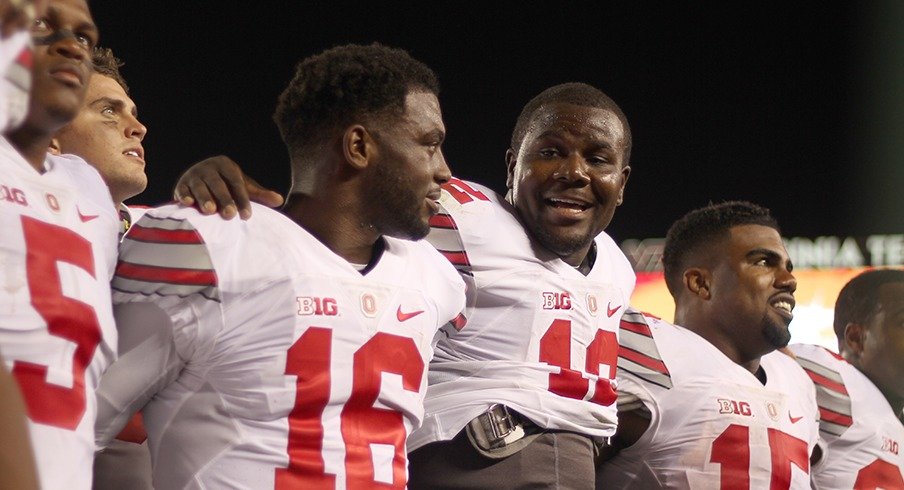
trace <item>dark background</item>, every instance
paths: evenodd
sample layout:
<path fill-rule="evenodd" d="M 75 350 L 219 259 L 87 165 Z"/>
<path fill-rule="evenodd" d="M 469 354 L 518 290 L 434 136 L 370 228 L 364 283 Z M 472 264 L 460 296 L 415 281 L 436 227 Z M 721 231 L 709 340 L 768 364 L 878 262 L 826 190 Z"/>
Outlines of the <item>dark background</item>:
<path fill-rule="evenodd" d="M 298 60 L 337 44 L 378 42 L 406 49 L 437 72 L 442 85 L 441 101 L 449 137 L 443 149 L 455 175 L 503 189 L 503 159 L 513 124 L 524 103 L 551 84 L 578 80 L 597 86 L 616 100 L 626 113 L 634 133 L 633 170 L 625 201 L 609 230 L 618 239 L 663 236 L 669 224 L 691 208 L 725 199 L 748 199 L 770 207 L 783 225 L 785 236 L 852 235 L 902 232 L 904 174 L 899 155 L 904 154 L 902 39 L 904 9 L 891 0 L 860 6 L 831 2 L 720 3 L 648 2 L 337 2 L 163 1 L 117 2 L 96 0 L 90 4 L 101 31 L 101 41 L 126 62 L 123 72 L 149 132 L 145 145 L 151 185 L 134 203 L 153 204 L 165 201 L 180 171 L 200 158 L 221 153 L 231 156 L 259 181 L 284 193 L 288 186 L 287 156 L 270 115 Z"/>

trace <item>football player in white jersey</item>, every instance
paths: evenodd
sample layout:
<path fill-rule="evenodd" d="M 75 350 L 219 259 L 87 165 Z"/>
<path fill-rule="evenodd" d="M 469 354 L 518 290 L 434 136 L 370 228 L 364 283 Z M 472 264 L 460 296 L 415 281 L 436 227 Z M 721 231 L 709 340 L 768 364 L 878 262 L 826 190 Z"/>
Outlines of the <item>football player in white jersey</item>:
<path fill-rule="evenodd" d="M 145 166 L 145 150 L 141 144 L 148 130 L 138 118 L 137 106 L 130 96 L 128 86 L 119 69 L 122 65 L 109 48 L 94 48 L 92 56 L 95 71 L 89 80 L 87 94 L 82 107 L 75 119 L 59 131 L 51 142 L 51 151 L 57 154 L 74 154 L 80 156 L 97 169 L 110 189 L 112 198 L 122 217 L 124 231 L 143 214 L 143 208 L 125 206 L 123 202 L 143 192 L 148 182 Z M 230 219 L 240 213 L 245 220 L 250 214 L 249 199 L 275 208 L 282 204 L 282 197 L 277 193 L 262 189 L 251 179 L 235 171 L 236 165 L 228 157 L 220 156 L 203 160 L 190 167 L 179 181 L 186 183 L 184 204 L 194 205 L 193 195 L 197 195 L 199 202 L 220 202 L 220 213 L 223 218 Z"/>
<path fill-rule="evenodd" d="M 46 1 L 33 2 L 29 0 L 0 0 L 0 133 L 18 125 L 24 117 L 30 83 L 30 69 L 22 65 L 22 61 L 28 59 L 32 52 L 31 37 L 28 29 L 36 16 L 43 16 L 46 10 Z M 24 403 L 18 388 L 0 356 L 0 488 L 33 489 L 38 488 L 33 452 L 28 436 Z"/>
<path fill-rule="evenodd" d="M 51 142 L 50 151 L 56 154 L 72 154 L 80 156 L 97 169 L 109 189 L 120 218 L 122 234 L 143 212 L 143 208 L 130 208 L 122 202 L 144 191 L 147 181 L 142 143 L 148 129 L 138 120 L 137 107 L 130 97 L 127 84 L 119 72 L 120 63 L 107 48 L 96 47 L 92 53 L 94 71 L 89 80 L 85 99 L 77 116 L 57 133 Z M 106 450 L 95 456 L 93 490 L 100 490 L 109 488 L 150 489 L 150 458 L 146 443 L 138 444 L 144 439 L 128 440 L 116 439 Z"/>
<path fill-rule="evenodd" d="M 813 486 L 818 489 L 904 489 L 904 362 L 904 269 L 877 269 L 864 272 L 847 283 L 841 291 L 835 305 L 834 329 L 838 339 L 840 356 L 821 347 L 809 345 L 792 345 L 791 349 L 799 362 L 815 383 L 821 417 L 820 433 L 827 446 L 822 459 L 813 469 Z"/>
<path fill-rule="evenodd" d="M 292 193 L 283 214 L 257 206 L 250 221 L 227 221 L 201 215 L 193 209 L 168 206 L 149 211 L 126 235 L 114 284 L 117 317 L 122 331 L 121 356 L 104 378 L 99 395 L 98 441 L 103 446 L 135 411 L 142 407 L 152 451 L 155 488 L 404 488 L 407 480 L 406 436 L 422 419 L 427 367 L 436 331 L 449 320 L 461 324 L 465 286 L 456 272 L 428 243 L 411 241 L 426 236 L 442 184 L 451 178 L 440 148 L 445 135 L 433 72 L 401 50 L 374 45 L 337 47 L 301 62 L 274 115 L 289 150 L 293 174 Z M 237 257 L 253 258 L 242 266 Z"/>
<path fill-rule="evenodd" d="M 627 259 L 604 231 L 621 201 L 629 173 L 631 134 L 624 114 L 608 96 L 587 84 L 569 83 L 547 89 L 525 105 L 516 125 L 506 158 L 509 194 L 504 198 L 484 186 L 455 179 L 444 186 L 440 214 L 434 217 L 428 240 L 456 266 L 468 285 L 467 325 L 444 326 L 430 370 L 425 424 L 410 437 L 412 488 L 592 488 L 594 475 L 593 457 L 597 444 L 613 434 L 616 422 L 614 385 L 618 323 L 636 280 Z"/>
<path fill-rule="evenodd" d="M 115 262 L 117 224 L 116 211 L 100 176 L 80 158 L 48 156 L 47 149 L 53 134 L 77 115 L 91 71 L 90 52 L 97 40 L 97 30 L 84 0 L 50 0 L 47 11 L 31 25 L 34 44 L 30 105 L 24 124 L 0 140 L 0 229 L 0 260 L 3 264 L 0 286 L 5 292 L 0 298 L 0 352 L 22 391 L 29 417 L 29 427 L 41 488 L 90 489 L 94 443 L 93 437 L 96 408 L 94 390 L 101 373 L 115 356 L 116 336 L 110 305 L 109 282 Z"/>
<path fill-rule="evenodd" d="M 728 202 L 695 209 L 673 224 L 666 237 L 663 256 L 666 283 L 676 303 L 675 325 L 630 310 L 622 320 L 618 366 L 619 425 L 611 447 L 603 454 L 603 462 L 597 480 L 597 488 L 642 489 L 660 488 L 683 489 L 711 488 L 732 489 L 810 489 L 810 459 L 818 440 L 818 413 L 813 388 L 806 374 L 789 356 L 777 351 L 789 342 L 796 279 L 777 224 L 766 209 L 746 202 Z"/>
<path fill-rule="evenodd" d="M 53 154 L 72 154 L 81 157 L 97 169 L 109 189 L 122 221 L 122 234 L 143 214 L 145 208 L 124 205 L 123 201 L 144 192 L 148 180 L 145 170 L 145 155 L 142 143 L 148 129 L 139 121 L 137 107 L 129 95 L 129 88 L 119 70 L 122 64 L 108 48 L 95 47 L 91 54 L 94 70 L 89 80 L 86 97 L 77 116 L 59 131 L 51 141 L 50 150 Z M 197 192 L 203 197 L 223 203 L 219 211 L 223 218 L 230 219 L 240 212 L 245 218 L 249 209 L 248 199 L 264 203 L 272 207 L 282 204 L 282 197 L 274 192 L 261 190 L 253 180 L 230 172 L 235 165 L 226 157 L 220 156 L 206 159 L 191 166 L 181 178 L 196 183 L 188 189 L 188 193 Z M 125 430 L 125 439 L 119 438 L 95 458 L 95 490 L 106 488 L 150 488 L 150 457 L 145 444 L 135 444 L 144 439 L 140 415 Z M 231 191 L 237 194 L 234 200 Z"/>

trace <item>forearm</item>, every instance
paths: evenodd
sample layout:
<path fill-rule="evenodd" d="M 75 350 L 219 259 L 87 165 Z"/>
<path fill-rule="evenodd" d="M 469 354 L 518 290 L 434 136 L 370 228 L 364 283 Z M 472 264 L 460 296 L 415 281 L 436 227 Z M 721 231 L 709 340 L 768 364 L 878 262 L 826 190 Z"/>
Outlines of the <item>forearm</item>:
<path fill-rule="evenodd" d="M 26 424 L 25 407 L 16 383 L 0 358 L 0 488 L 31 489 L 38 489 L 35 464 Z"/>
<path fill-rule="evenodd" d="M 161 310 L 151 303 L 118 305 L 115 309 L 117 323 L 120 331 L 120 356 L 104 374 L 97 392 L 98 414 L 95 432 L 98 448 L 102 449 L 118 434 L 134 414 L 141 409 L 158 392 L 162 390 L 176 379 L 184 364 L 175 347 L 171 321 Z"/>

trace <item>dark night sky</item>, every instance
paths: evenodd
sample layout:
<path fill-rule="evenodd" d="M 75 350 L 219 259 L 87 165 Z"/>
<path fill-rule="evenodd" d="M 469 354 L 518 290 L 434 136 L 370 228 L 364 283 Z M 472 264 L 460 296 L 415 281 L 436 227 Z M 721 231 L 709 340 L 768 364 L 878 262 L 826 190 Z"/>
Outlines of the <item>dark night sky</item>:
<path fill-rule="evenodd" d="M 200 158 L 219 153 L 230 155 L 260 181 L 283 192 L 288 186 L 287 157 L 270 115 L 298 60 L 336 44 L 377 41 L 406 49 L 437 71 L 443 87 L 441 97 L 448 134 L 445 153 L 454 174 L 501 189 L 504 183 L 503 157 L 514 121 L 523 104 L 542 89 L 560 82 L 583 81 L 598 87 L 615 99 L 626 112 L 634 133 L 633 170 L 625 202 L 609 229 L 616 238 L 662 236 L 670 223 L 686 211 L 712 200 L 749 199 L 772 208 L 789 236 L 856 235 L 899 232 L 900 217 L 864 217 L 865 201 L 858 136 L 866 90 L 859 74 L 869 29 L 864 13 L 832 1 L 789 6 L 784 2 L 680 6 L 667 2 L 538 2 L 530 5 L 483 2 L 310 2 L 166 1 L 116 2 L 95 0 L 91 5 L 105 44 L 127 63 L 123 70 L 149 134 L 145 142 L 151 186 L 135 203 L 156 203 L 166 199 L 180 170 Z M 901 188 L 900 182 L 883 182 L 886 194 Z"/>

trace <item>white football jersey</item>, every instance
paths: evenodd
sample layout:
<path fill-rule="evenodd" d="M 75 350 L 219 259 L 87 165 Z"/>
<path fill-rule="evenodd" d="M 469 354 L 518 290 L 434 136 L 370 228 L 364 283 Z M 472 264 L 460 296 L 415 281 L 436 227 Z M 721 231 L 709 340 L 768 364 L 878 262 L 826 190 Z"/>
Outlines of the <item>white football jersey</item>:
<path fill-rule="evenodd" d="M 117 244 L 115 211 L 108 191 L 97 171 L 76 157 L 47 156 L 44 174 L 39 174 L 4 138 L 0 138 L 0 258 L 0 349 L 7 366 L 18 382 L 27 406 L 30 433 L 42 489 L 89 489 L 91 485 L 91 464 L 94 452 L 95 389 L 101 374 L 115 357 L 117 334 L 112 315 L 109 283 Z"/>
<path fill-rule="evenodd" d="M 106 262 L 104 269 L 107 273 L 108 285 L 113 276 L 117 260 L 121 225 L 119 214 L 113 202 L 108 188 L 97 170 L 79 156 L 67 154 L 57 156 L 48 154 L 47 159 L 50 164 L 45 176 L 51 176 L 69 183 L 79 191 L 79 218 L 94 238 L 93 243 Z M 85 213 L 81 212 L 84 207 Z"/>
<path fill-rule="evenodd" d="M 124 432 L 128 432 L 130 436 L 141 434 L 140 438 L 136 440 L 131 437 L 123 437 L 122 433 L 107 446 L 105 450 L 95 454 L 93 490 L 119 490 L 125 488 L 132 490 L 152 489 L 150 455 L 143 424 L 139 412 L 133 421 L 137 419 L 137 425 L 133 427 L 127 426 Z M 141 206 L 128 206 L 120 203 L 118 210 L 120 219 L 120 237 L 122 237 L 132 224 L 138 221 L 148 208 Z"/>
<path fill-rule="evenodd" d="M 635 444 L 623 450 L 601 467 L 596 481 L 601 488 L 636 489 L 666 488 L 673 489 L 810 489 L 809 458 L 818 440 L 818 414 L 812 382 L 792 358 L 777 351 L 761 357 L 761 367 L 767 379 L 764 386 L 755 375 L 731 360 L 709 342 L 687 329 L 629 310 L 622 321 L 619 360 L 619 404 L 622 410 L 643 406 L 650 414 L 650 427 Z"/>
<path fill-rule="evenodd" d="M 194 209 L 169 206 L 150 210 L 127 232 L 113 284 L 116 316 L 122 336 L 120 360 L 106 373 L 99 391 L 98 443 L 102 446 L 114 436 L 133 412 L 141 407 L 150 443 L 155 489 L 208 488 L 404 488 L 407 480 L 406 436 L 422 420 L 427 366 L 433 354 L 432 341 L 439 327 L 459 316 L 464 307 L 464 285 L 455 270 L 427 243 L 384 238 L 382 253 L 375 265 L 363 275 L 289 218 L 257 204 L 249 221 L 200 216 Z"/>
<path fill-rule="evenodd" d="M 814 489 L 904 489 L 904 427 L 883 395 L 865 375 L 838 355 L 820 346 L 796 344 L 791 347 L 799 363 L 814 382 L 821 417 L 820 434 L 827 445 L 822 458 L 813 468 Z"/>
<path fill-rule="evenodd" d="M 409 438 L 410 449 L 453 438 L 468 422 L 495 403 L 503 403 L 542 427 L 572 431 L 595 437 L 611 436 L 616 424 L 614 381 L 616 367 L 618 322 L 632 292 L 635 278 L 629 262 L 610 237 L 603 233 L 596 240 L 596 258 L 591 271 L 586 276 L 532 240 L 516 216 L 514 208 L 489 188 L 452 178 L 443 188 L 440 213 L 431 220 L 432 230 L 427 239 L 456 266 L 468 285 L 467 326 L 444 326 L 430 370 L 424 425 Z"/>

